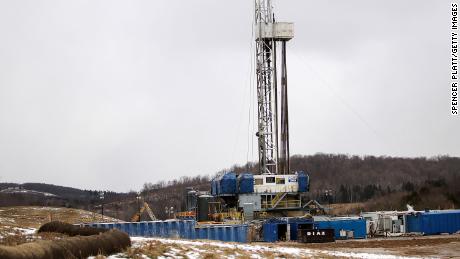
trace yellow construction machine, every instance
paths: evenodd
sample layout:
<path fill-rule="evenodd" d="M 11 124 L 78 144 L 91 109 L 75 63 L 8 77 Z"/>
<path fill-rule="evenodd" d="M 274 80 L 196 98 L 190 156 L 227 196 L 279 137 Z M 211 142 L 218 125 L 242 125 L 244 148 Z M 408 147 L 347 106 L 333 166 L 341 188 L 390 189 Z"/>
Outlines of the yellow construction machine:
<path fill-rule="evenodd" d="M 138 212 L 135 213 L 131 219 L 131 222 L 139 222 L 144 211 L 148 211 L 147 212 L 151 220 L 153 221 L 157 220 L 153 212 L 149 206 L 147 202 L 144 202 L 142 207 L 140 208 Z"/>

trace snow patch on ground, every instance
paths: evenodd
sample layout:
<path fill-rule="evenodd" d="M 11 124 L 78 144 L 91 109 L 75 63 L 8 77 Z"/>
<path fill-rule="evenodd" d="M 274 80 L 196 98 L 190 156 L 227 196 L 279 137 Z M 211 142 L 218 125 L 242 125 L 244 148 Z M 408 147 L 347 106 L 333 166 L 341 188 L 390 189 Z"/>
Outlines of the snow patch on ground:
<path fill-rule="evenodd" d="M 125 254 L 120 253 L 118 254 L 116 254 L 105 257 L 107 259 L 129 259 L 123 255 Z M 86 259 L 96 259 L 96 257 L 95 256 L 91 256 Z M 144 258 L 149 258 L 146 256 L 144 256 Z"/>
<path fill-rule="evenodd" d="M 35 234 L 35 233 L 37 229 L 33 228 L 25 228 L 13 227 L 13 231 L 14 230 L 18 232 L 20 232 L 24 235 L 31 235 Z"/>
<path fill-rule="evenodd" d="M 189 251 L 191 252 L 187 252 L 186 255 L 189 259 L 196 259 L 200 258 L 200 254 L 199 252 Z"/>
<path fill-rule="evenodd" d="M 33 207 L 30 209 L 39 210 L 52 210 L 57 211 L 62 209 L 63 208 L 51 207 Z"/>
<path fill-rule="evenodd" d="M 15 220 L 11 218 L 8 218 L 0 217 L 0 223 L 15 223 Z"/>
<path fill-rule="evenodd" d="M 31 236 L 35 234 L 36 230 L 35 228 L 22 228 L 7 226 L 3 226 L 0 233 L 0 239 L 2 239 L 8 236 L 20 235 Z"/>
<path fill-rule="evenodd" d="M 283 254 L 295 257 L 317 257 L 326 256 L 351 258 L 374 259 L 397 259 L 401 258 L 408 259 L 417 258 L 415 257 L 407 257 L 391 255 L 366 253 L 346 252 L 299 248 L 278 246 L 274 247 L 259 245 L 243 244 L 229 243 L 210 241 L 198 241 L 174 239 L 152 238 L 132 237 L 133 246 L 139 247 L 150 241 L 157 241 L 166 244 L 176 244 L 181 245 L 191 250 L 186 254 L 191 258 L 199 258 L 203 253 L 210 252 L 217 253 L 218 249 L 210 251 L 211 250 L 204 250 L 197 247 L 210 246 L 223 249 L 231 249 L 235 251 L 235 255 L 228 255 L 227 258 L 234 258 L 238 255 L 238 251 L 250 252 L 252 258 L 263 258 L 263 253 Z M 175 258 L 181 251 L 175 248 L 172 248 L 163 256 Z"/>
<path fill-rule="evenodd" d="M 326 254 L 337 257 L 357 258 L 370 259 L 416 259 L 419 257 L 410 257 L 400 256 L 390 255 L 380 254 L 360 253 L 349 252 L 331 251 L 325 251 Z"/>

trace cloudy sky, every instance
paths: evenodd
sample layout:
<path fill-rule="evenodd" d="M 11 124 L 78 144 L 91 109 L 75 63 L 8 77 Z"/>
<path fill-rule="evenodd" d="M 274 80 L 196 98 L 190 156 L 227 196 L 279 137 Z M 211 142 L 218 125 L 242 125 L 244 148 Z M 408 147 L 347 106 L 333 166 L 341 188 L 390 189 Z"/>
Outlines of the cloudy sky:
<path fill-rule="evenodd" d="M 0 0 L 0 182 L 44 182 L 69 186 L 123 191 L 139 189 L 144 182 L 173 179 L 185 175 L 210 174 L 234 164 L 258 159 L 254 144 L 253 109 L 255 100 L 251 75 L 253 0 L 218 1 L 214 0 L 176 1 L 163 0 L 125 1 Z M 279 0 L 274 2 L 278 20 L 295 22 L 296 37 L 288 45 L 288 66 L 290 109 L 291 154 L 334 153 L 399 156 L 409 157 L 443 155 L 460 156 L 460 119 L 449 114 L 450 0 L 409 1 Z"/>

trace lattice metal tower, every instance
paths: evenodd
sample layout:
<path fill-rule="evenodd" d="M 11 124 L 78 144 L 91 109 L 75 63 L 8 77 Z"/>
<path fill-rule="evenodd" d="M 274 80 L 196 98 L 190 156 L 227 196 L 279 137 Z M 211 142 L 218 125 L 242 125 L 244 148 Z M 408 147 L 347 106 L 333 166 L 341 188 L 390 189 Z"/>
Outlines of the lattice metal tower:
<path fill-rule="evenodd" d="M 261 174 L 289 174 L 289 148 L 287 90 L 286 51 L 286 41 L 293 39 L 293 23 L 276 23 L 271 0 L 255 0 L 255 14 L 256 66 L 257 93 L 258 109 L 258 130 L 257 134 L 258 140 L 259 162 L 259 170 Z M 277 62 L 277 55 L 276 50 L 278 42 L 282 42 L 281 65 L 281 89 L 278 89 Z M 278 100 L 281 100 L 281 106 L 278 108 Z M 279 116 L 281 120 L 281 128 L 278 123 Z"/>

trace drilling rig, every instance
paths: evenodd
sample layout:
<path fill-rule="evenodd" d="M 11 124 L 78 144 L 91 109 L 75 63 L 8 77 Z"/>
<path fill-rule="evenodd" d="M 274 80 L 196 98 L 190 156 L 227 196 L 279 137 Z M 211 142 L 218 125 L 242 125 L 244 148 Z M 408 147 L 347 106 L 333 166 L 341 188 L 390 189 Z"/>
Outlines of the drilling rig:
<path fill-rule="evenodd" d="M 289 22 L 277 22 L 271 0 L 255 0 L 254 17 L 255 60 L 257 88 L 258 129 L 256 133 L 258 146 L 259 165 L 258 174 L 244 173 L 237 175 L 231 171 L 212 181 L 211 194 L 221 199 L 228 208 L 237 208 L 243 211 L 245 218 L 250 220 L 259 216 L 268 214 L 288 216 L 290 212 L 301 212 L 304 207 L 302 196 L 309 190 L 309 175 L 301 171 L 293 173 L 290 168 L 289 137 L 287 75 L 286 50 L 287 42 L 294 37 L 294 24 Z"/>
<path fill-rule="evenodd" d="M 275 22 L 275 17 L 271 4 L 271 0 L 256 0 L 255 11 L 256 67 L 257 91 L 258 115 L 258 131 L 256 134 L 258 138 L 259 164 L 259 170 L 260 174 L 289 174 L 289 145 L 288 122 L 287 87 L 286 54 L 286 42 L 293 38 L 294 27 L 293 23 L 279 22 Z M 280 89 L 278 89 L 278 75 L 277 48 L 280 43 L 282 47 L 281 52 L 281 72 Z"/>

